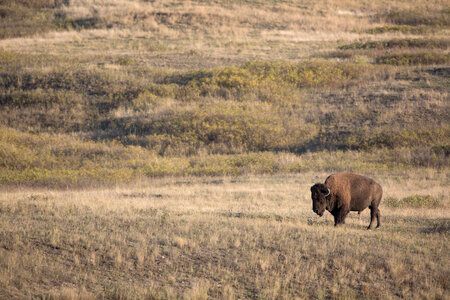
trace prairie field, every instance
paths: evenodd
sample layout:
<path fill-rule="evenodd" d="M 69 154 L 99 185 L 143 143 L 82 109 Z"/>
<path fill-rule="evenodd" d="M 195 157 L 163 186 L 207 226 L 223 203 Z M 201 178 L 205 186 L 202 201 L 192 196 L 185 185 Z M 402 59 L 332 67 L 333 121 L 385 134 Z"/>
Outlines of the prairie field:
<path fill-rule="evenodd" d="M 313 183 L 324 180 L 325 173 L 307 173 L 288 175 L 242 176 L 236 177 L 168 178 L 137 182 L 132 185 L 76 190 L 25 189 L 4 192 L 0 197 L 0 298 L 82 299 L 89 298 L 128 299 L 200 299 L 217 298 L 222 299 L 265 298 L 273 299 L 314 298 L 447 299 L 449 286 L 449 225 L 448 176 L 443 172 L 429 170 L 423 173 L 371 174 L 384 188 L 388 201 L 381 204 L 382 226 L 375 230 L 366 230 L 370 218 L 368 210 L 350 214 L 345 225 L 334 227 L 332 216 L 327 214 L 320 218 L 312 212 L 309 188 Z M 415 206 L 392 206 L 392 200 L 423 194 L 433 198 L 434 202 L 417 202 Z"/>
<path fill-rule="evenodd" d="M 11 299 L 294 299 L 449 299 L 450 149 L 450 9 L 447 0 L 387 1 L 265 0 L 191 1 L 163 0 L 0 0 L 0 298 Z M 341 170 L 370 176 L 382 185 L 384 193 L 381 204 L 382 228 L 368 232 L 369 212 L 349 214 L 346 225 L 335 228 L 329 212 L 320 218 L 312 212 L 310 186 Z"/>

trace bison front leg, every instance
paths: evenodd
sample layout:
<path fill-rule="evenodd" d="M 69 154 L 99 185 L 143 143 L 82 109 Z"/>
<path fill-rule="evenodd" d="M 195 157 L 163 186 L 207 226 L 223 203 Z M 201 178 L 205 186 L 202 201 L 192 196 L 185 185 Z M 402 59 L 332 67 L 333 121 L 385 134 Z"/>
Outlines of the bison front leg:
<path fill-rule="evenodd" d="M 342 207 L 334 214 L 335 226 L 337 226 L 341 224 L 345 224 L 345 219 L 348 213 L 349 213 L 349 209 L 345 207 Z"/>

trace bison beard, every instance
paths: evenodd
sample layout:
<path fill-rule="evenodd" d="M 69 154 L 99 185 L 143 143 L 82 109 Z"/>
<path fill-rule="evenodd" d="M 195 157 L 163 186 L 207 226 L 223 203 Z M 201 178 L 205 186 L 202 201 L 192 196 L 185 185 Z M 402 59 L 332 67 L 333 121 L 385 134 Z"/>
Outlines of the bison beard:
<path fill-rule="evenodd" d="M 371 211 L 371 219 L 368 229 L 372 228 L 376 217 L 377 221 L 377 228 L 381 225 L 380 220 L 380 212 L 378 208 L 382 197 L 382 187 L 372 179 L 360 175 L 349 173 L 338 173 L 329 176 L 326 180 L 324 184 L 318 183 L 311 187 L 311 195 L 313 203 L 313 211 L 321 217 L 326 209 L 334 216 L 335 226 L 341 224 L 345 224 L 345 218 L 350 211 L 356 211 L 359 213 L 368 207 Z"/>

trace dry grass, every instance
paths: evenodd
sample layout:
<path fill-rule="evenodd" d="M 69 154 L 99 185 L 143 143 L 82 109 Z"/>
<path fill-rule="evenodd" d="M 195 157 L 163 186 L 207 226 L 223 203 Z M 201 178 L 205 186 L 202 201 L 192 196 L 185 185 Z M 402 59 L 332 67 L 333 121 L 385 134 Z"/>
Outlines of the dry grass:
<path fill-rule="evenodd" d="M 173 1 L 91 0 L 0 0 L 0 184 L 0 298 L 85 299 L 243 299 L 311 299 L 449 299 L 449 227 L 449 132 L 448 1 L 290 0 Z M 349 215 L 346 225 L 335 229 L 329 213 L 319 219 L 311 210 L 309 187 L 337 169 L 364 173 L 380 182 L 389 201 L 381 204 L 382 228 L 366 232 L 370 212 Z M 395 66 L 375 63 L 387 55 Z M 215 175 L 235 176 L 244 174 L 248 177 L 207 177 Z M 350 44 L 350 50 L 337 47 Z M 58 189 L 69 186 L 79 190 Z"/>
<path fill-rule="evenodd" d="M 384 20 L 372 19 L 376 15 L 386 11 L 402 11 L 411 9 L 411 5 L 400 1 L 340 1 L 331 3 L 327 1 L 309 1 L 300 5 L 294 1 L 284 1 L 278 5 L 265 1 L 239 1 L 208 3 L 201 1 L 185 1 L 181 3 L 174 1 L 70 1 L 70 5 L 63 5 L 55 9 L 55 13 L 70 21 L 98 18 L 101 28 L 87 28 L 83 30 L 51 31 L 32 36 L 0 41 L 0 46 L 6 50 L 33 53 L 43 53 L 61 55 L 70 53 L 70 57 L 88 58 L 92 61 L 100 53 L 105 56 L 129 54 L 149 66 L 179 68 L 206 67 L 234 64 L 254 58 L 265 59 L 288 59 L 293 60 L 304 59 L 317 54 L 319 49 L 327 48 L 335 42 L 351 41 L 372 37 L 362 32 L 368 29 L 385 24 Z M 446 1 L 417 1 L 414 5 L 414 9 L 439 11 L 446 7 Z M 152 45 L 162 41 L 164 47 L 163 51 L 152 49 Z M 384 34 L 378 38 L 396 37 L 398 32 Z M 445 30 L 433 34 L 446 36 Z M 198 59 L 192 53 L 199 54 L 202 58 Z"/>
<path fill-rule="evenodd" d="M 21 190 L 4 191 L 0 197 L 0 297 L 5 298 L 65 298 L 78 299 L 91 297 L 121 299 L 142 298 L 172 299 L 241 298 L 444 298 L 448 296 L 449 253 L 448 173 L 430 170 L 424 173 L 398 173 L 370 174 L 383 185 L 385 196 L 400 197 L 425 193 L 437 199 L 444 206 L 440 208 L 407 208 L 397 209 L 381 205 L 383 226 L 378 230 L 366 231 L 370 213 L 364 211 L 360 216 L 351 212 L 345 226 L 334 228 L 331 214 L 320 218 L 311 211 L 309 187 L 316 182 L 325 180 L 326 174 L 309 173 L 284 176 L 165 179 L 141 182 L 131 186 L 77 191 Z"/>

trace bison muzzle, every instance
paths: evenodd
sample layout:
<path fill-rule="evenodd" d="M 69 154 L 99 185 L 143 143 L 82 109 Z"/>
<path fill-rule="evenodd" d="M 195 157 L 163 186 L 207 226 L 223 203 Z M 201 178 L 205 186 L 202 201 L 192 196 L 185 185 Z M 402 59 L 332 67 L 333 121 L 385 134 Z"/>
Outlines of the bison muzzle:
<path fill-rule="evenodd" d="M 338 173 L 329 176 L 326 180 L 324 184 L 318 183 L 311 187 L 311 195 L 313 203 L 313 211 L 321 217 L 327 209 L 334 217 L 335 226 L 345 223 L 345 218 L 350 211 L 356 211 L 359 213 L 368 207 L 371 211 L 371 220 L 368 229 L 372 228 L 376 217 L 377 221 L 377 229 L 380 225 L 380 212 L 378 208 L 380 204 L 382 196 L 382 189 L 380 185 L 373 180 L 364 176 L 350 173 Z"/>

